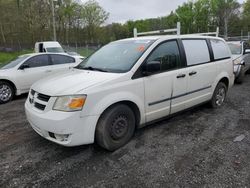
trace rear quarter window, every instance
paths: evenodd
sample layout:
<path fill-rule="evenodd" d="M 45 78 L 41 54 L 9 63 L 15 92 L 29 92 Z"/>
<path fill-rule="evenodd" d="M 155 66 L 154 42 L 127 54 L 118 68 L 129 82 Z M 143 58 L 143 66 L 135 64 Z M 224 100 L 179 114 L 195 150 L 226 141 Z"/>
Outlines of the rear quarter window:
<path fill-rule="evenodd" d="M 183 42 L 184 47 L 186 55 L 187 61 L 187 65 L 189 66 L 206 63 L 210 62 L 210 56 L 208 47 L 207 43 L 205 39 L 184 39 Z"/>
<path fill-rule="evenodd" d="M 225 42 L 224 42 L 220 40 L 214 39 L 212 39 L 210 40 L 214 56 L 214 59 L 217 60 L 223 59 L 230 58 L 231 55 L 229 50 Z"/>

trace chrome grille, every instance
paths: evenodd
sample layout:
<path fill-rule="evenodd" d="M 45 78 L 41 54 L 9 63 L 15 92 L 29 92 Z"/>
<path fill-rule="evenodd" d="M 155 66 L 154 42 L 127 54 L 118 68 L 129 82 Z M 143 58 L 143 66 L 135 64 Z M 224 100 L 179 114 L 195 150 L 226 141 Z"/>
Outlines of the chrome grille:
<path fill-rule="evenodd" d="M 44 110 L 46 107 L 46 105 L 40 104 L 36 102 L 35 101 L 34 106 L 38 109 L 44 111 Z"/>
<path fill-rule="evenodd" d="M 37 98 L 42 101 L 48 102 L 50 98 L 50 96 L 39 93 L 38 92 Z"/>
<path fill-rule="evenodd" d="M 39 110 L 44 111 L 48 102 L 50 98 L 50 96 L 40 93 L 36 92 L 36 91 L 31 89 L 29 97 L 29 100 L 30 104 L 34 106 L 34 108 L 38 109 Z"/>

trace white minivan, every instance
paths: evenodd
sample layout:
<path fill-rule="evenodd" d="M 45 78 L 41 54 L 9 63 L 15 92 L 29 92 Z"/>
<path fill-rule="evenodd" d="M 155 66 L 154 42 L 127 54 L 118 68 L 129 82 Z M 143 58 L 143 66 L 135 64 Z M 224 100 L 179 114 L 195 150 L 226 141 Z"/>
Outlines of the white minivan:
<path fill-rule="evenodd" d="M 136 129 L 163 118 L 202 103 L 210 101 L 213 107 L 220 107 L 224 102 L 228 89 L 234 84 L 233 64 L 230 50 L 223 39 L 215 37 L 191 36 L 155 36 L 126 39 L 113 42 L 103 47 L 75 68 L 65 74 L 60 74 L 41 80 L 33 85 L 25 105 L 27 118 L 33 129 L 43 137 L 58 144 L 66 146 L 74 146 L 93 143 L 97 143 L 108 150 L 112 151 L 126 144 L 132 137 Z"/>

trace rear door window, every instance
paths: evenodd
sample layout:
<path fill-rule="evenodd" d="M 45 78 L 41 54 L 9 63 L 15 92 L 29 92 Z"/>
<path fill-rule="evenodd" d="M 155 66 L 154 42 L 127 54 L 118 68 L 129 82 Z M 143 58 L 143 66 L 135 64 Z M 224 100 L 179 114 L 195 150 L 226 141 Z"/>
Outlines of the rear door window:
<path fill-rule="evenodd" d="M 187 63 L 188 66 L 191 66 L 199 64 L 207 63 L 211 61 L 208 47 L 207 43 L 205 39 L 184 39 L 183 42 L 184 47 L 186 55 Z"/>
<path fill-rule="evenodd" d="M 63 55 L 58 55 L 54 54 L 56 55 L 50 55 L 53 65 L 57 65 L 64 64 L 74 63 L 75 61 L 76 60 L 72 57 L 67 56 Z"/>
<path fill-rule="evenodd" d="M 214 56 L 214 59 L 217 60 L 223 59 L 230 58 L 231 55 L 230 54 L 229 48 L 227 46 L 223 41 L 215 39 L 211 39 L 210 42 L 211 40 L 211 44 Z"/>

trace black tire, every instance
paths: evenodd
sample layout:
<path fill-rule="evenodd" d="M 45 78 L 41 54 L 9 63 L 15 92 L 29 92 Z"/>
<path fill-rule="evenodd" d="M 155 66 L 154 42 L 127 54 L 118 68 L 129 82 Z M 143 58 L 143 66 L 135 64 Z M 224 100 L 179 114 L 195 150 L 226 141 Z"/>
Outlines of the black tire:
<path fill-rule="evenodd" d="M 95 135 L 96 140 L 97 144 L 106 149 L 110 151 L 113 151 L 121 147 L 127 143 L 128 143 L 134 134 L 136 121 L 135 120 L 135 116 L 133 111 L 127 105 L 121 104 L 117 104 L 107 109 L 101 116 L 98 122 Z"/>
<path fill-rule="evenodd" d="M 14 96 L 15 92 L 14 94 L 14 89 L 12 85 L 7 82 L 3 81 L 0 81 L 0 104 L 3 104 L 8 102 L 12 100 Z"/>
<path fill-rule="evenodd" d="M 216 87 L 214 91 L 213 96 L 210 102 L 211 106 L 214 108 L 218 108 L 222 106 L 226 98 L 227 92 L 227 87 L 223 82 L 219 82 Z"/>
<path fill-rule="evenodd" d="M 240 84 L 242 84 L 244 82 L 245 74 L 241 72 L 239 76 L 238 77 L 237 79 L 236 77 L 235 83 Z"/>

